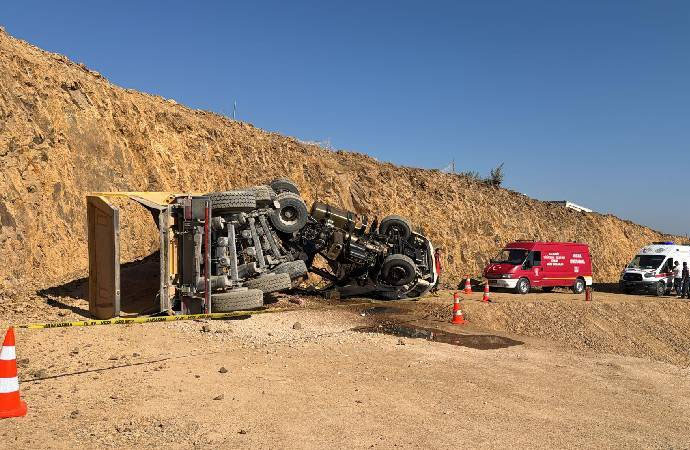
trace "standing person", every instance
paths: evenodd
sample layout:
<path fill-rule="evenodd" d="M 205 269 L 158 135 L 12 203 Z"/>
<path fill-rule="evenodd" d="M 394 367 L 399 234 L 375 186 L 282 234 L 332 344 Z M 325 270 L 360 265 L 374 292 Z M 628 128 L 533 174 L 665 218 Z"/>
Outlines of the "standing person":
<path fill-rule="evenodd" d="M 682 269 L 678 261 L 675 261 L 673 269 L 674 285 L 674 289 L 678 297 L 681 298 L 682 294 Z"/>
<path fill-rule="evenodd" d="M 683 262 L 682 275 L 682 289 L 681 298 L 686 297 L 690 298 L 690 294 L 689 290 L 690 286 L 690 272 L 688 269 L 687 262 Z"/>
<path fill-rule="evenodd" d="M 435 267 L 437 274 L 437 278 L 436 282 L 432 288 L 430 292 L 437 292 L 440 284 L 440 280 L 442 271 L 441 256 L 441 249 L 437 248 L 434 252 L 434 261 Z"/>

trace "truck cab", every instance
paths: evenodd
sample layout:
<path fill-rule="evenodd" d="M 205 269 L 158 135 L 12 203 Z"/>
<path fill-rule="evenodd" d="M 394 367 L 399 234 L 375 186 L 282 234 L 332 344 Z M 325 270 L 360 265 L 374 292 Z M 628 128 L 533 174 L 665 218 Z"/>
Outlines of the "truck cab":
<path fill-rule="evenodd" d="M 683 262 L 690 264 L 690 245 L 677 245 L 672 242 L 656 242 L 640 249 L 630 262 L 621 273 L 619 283 L 621 291 L 627 294 L 635 292 L 646 292 L 659 296 L 669 293 L 673 287 L 673 268 L 676 261 L 682 266 Z"/>

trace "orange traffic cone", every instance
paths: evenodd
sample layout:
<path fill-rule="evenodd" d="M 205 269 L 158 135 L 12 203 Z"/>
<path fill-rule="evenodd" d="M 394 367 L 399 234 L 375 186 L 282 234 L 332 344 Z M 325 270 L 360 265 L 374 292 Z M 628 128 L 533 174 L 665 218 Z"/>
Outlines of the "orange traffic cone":
<path fill-rule="evenodd" d="M 16 361 L 14 329 L 11 326 L 7 331 L 2 348 L 0 350 L 0 418 L 20 417 L 26 415 L 27 409 L 26 403 L 20 400 Z"/>
<path fill-rule="evenodd" d="M 460 308 L 458 293 L 456 292 L 455 291 L 453 298 L 454 296 L 453 311 L 453 315 L 451 323 L 456 324 L 464 324 L 465 322 L 463 314 L 461 309 Z"/>
<path fill-rule="evenodd" d="M 467 275 L 464 289 L 464 293 L 467 294 L 472 294 L 472 291 L 470 279 L 469 275 Z"/>
<path fill-rule="evenodd" d="M 485 282 L 483 298 L 482 297 L 482 302 L 491 302 L 490 297 L 490 291 L 488 282 L 489 281 Z"/>

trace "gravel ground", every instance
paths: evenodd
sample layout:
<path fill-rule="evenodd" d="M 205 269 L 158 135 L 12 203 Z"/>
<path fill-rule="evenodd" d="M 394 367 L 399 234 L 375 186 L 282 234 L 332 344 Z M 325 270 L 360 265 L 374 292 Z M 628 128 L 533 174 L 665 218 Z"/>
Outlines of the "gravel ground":
<path fill-rule="evenodd" d="M 603 353 L 599 347 L 588 349 L 573 348 L 567 341 L 491 330 L 482 314 L 480 308 L 541 308 L 542 303 L 558 305 L 573 298 L 554 295 L 537 298 L 496 295 L 495 304 L 483 305 L 474 298 L 462 300 L 470 322 L 466 327 L 449 325 L 450 291 L 416 302 L 398 302 L 315 310 L 309 308 L 326 303 L 308 298 L 305 306 L 296 306 L 283 298 L 272 307 L 294 306 L 294 311 L 258 315 L 247 319 L 39 330 L 17 330 L 22 395 L 29 405 L 28 417 L 1 421 L 0 437 L 7 448 L 129 447 L 388 448 L 455 448 L 463 444 L 477 448 L 520 447 L 525 448 L 606 447 L 687 448 L 690 436 L 690 400 L 683 393 L 690 389 L 690 371 L 686 366 L 636 357 Z M 458 334 L 458 338 L 491 334 L 514 338 L 520 344 L 489 351 L 419 339 L 352 330 L 362 327 L 375 330 L 385 322 Z M 605 305 L 648 299 L 600 297 L 597 301 Z M 63 310 L 59 307 L 45 305 L 47 318 Z M 77 314 L 70 309 L 60 320 L 71 319 Z M 24 317 L 15 312 L 15 323 Z"/>

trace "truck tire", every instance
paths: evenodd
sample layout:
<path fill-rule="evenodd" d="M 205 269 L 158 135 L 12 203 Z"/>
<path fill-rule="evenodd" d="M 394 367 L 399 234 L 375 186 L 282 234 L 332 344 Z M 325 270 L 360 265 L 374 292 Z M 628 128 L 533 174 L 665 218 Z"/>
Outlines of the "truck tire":
<path fill-rule="evenodd" d="M 272 272 L 277 274 L 284 273 L 288 274 L 292 280 L 305 276 L 308 272 L 306 264 L 303 260 L 299 260 L 295 261 L 285 262 L 276 267 Z"/>
<path fill-rule="evenodd" d="M 393 254 L 386 257 L 383 262 L 382 269 L 383 282 L 391 286 L 403 286 L 413 281 L 416 276 L 416 266 L 413 260 L 406 255 L 398 254 Z"/>
<path fill-rule="evenodd" d="M 520 278 L 517 283 L 515 288 L 515 292 L 518 294 L 524 295 L 530 292 L 530 283 L 528 279 L 526 278 Z"/>
<path fill-rule="evenodd" d="M 250 279 L 243 284 L 250 289 L 257 289 L 265 293 L 269 293 L 284 290 L 288 290 L 292 288 L 292 281 L 288 273 L 273 274 L 266 274 L 254 279 Z"/>
<path fill-rule="evenodd" d="M 581 294 L 585 291 L 586 287 L 586 284 L 583 278 L 577 278 L 572 288 L 573 292 L 576 294 Z"/>
<path fill-rule="evenodd" d="M 289 179 L 285 178 L 278 178 L 273 180 L 269 183 L 270 187 L 278 194 L 285 192 L 289 192 L 295 194 L 299 196 L 300 194 L 299 190 L 297 186 L 294 182 Z"/>
<path fill-rule="evenodd" d="M 391 215 L 383 218 L 380 223 L 379 228 L 379 233 L 391 237 L 398 235 L 403 240 L 407 240 L 411 234 L 411 225 L 408 220 L 400 216 L 395 215 Z"/>
<path fill-rule="evenodd" d="M 240 289 L 211 295 L 211 306 L 212 312 L 227 312 L 241 310 L 247 310 L 262 307 L 263 305 L 263 292 L 257 289 L 250 289 L 244 290 Z"/>
<path fill-rule="evenodd" d="M 219 211 L 243 211 L 255 209 L 257 205 L 256 198 L 254 192 L 248 191 L 227 191 L 223 192 L 217 192 L 206 194 L 210 199 L 213 210 Z"/>
<path fill-rule="evenodd" d="M 268 186 L 263 185 L 261 186 L 255 186 L 248 189 L 255 194 L 257 206 L 263 207 L 267 206 L 271 206 L 274 199 L 276 195 L 274 191 Z"/>
<path fill-rule="evenodd" d="M 284 192 L 277 195 L 276 200 L 279 205 L 278 209 L 273 210 L 269 216 L 272 223 L 277 230 L 286 233 L 292 233 L 300 230 L 306 225 L 308 218 L 308 212 L 305 202 L 297 195 L 290 192 Z"/>
<path fill-rule="evenodd" d="M 659 297 L 665 295 L 666 291 L 665 284 L 661 282 L 658 282 L 655 287 L 654 292 L 655 296 Z"/>

